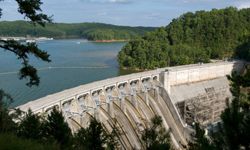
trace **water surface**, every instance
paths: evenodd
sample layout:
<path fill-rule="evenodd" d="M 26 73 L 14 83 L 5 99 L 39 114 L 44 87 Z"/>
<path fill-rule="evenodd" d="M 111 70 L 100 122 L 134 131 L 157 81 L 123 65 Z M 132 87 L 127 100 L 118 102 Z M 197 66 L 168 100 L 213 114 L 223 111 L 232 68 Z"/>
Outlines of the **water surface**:
<path fill-rule="evenodd" d="M 39 86 L 30 88 L 25 85 L 26 81 L 24 80 L 19 80 L 17 72 L 21 65 L 20 61 L 16 59 L 16 56 L 11 53 L 0 50 L 0 88 L 11 94 L 14 99 L 13 107 L 41 97 L 70 88 L 80 85 L 95 81 L 117 76 L 120 74 L 116 58 L 117 54 L 125 43 L 102 43 L 90 42 L 83 40 L 54 40 L 52 41 L 48 41 L 38 42 L 39 48 L 47 51 L 51 55 L 50 57 L 52 61 L 51 63 L 42 62 L 32 57 L 31 58 L 31 63 L 39 70 L 38 72 L 41 79 L 41 82 Z"/>

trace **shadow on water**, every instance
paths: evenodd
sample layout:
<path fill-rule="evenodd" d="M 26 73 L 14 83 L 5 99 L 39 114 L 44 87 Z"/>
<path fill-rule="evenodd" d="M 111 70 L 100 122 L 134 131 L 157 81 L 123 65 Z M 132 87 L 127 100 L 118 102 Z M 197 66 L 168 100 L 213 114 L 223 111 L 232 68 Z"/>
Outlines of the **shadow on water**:
<path fill-rule="evenodd" d="M 118 76 L 119 74 L 119 76 L 124 75 L 126 75 L 134 73 L 143 72 L 143 71 L 134 70 L 130 69 L 125 69 L 119 68 Z"/>
<path fill-rule="evenodd" d="M 105 61 L 105 65 L 117 68 L 118 71 L 117 76 L 127 75 L 130 74 L 135 73 L 142 72 L 144 71 L 140 71 L 131 69 L 124 69 L 120 68 L 118 62 L 117 61 L 117 57 L 114 58 L 110 59 L 109 59 Z"/>
<path fill-rule="evenodd" d="M 104 62 L 105 64 L 105 65 L 113 67 L 119 67 L 116 56 L 115 58 L 113 58 L 109 59 Z"/>

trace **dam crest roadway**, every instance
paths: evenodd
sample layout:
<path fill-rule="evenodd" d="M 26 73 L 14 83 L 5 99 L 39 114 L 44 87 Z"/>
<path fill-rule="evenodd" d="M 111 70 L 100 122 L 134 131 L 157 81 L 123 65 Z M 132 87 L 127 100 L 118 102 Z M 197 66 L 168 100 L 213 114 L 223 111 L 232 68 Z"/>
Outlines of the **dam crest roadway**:
<path fill-rule="evenodd" d="M 62 111 L 72 131 L 76 132 L 79 128 L 88 126 L 90 118 L 94 117 L 103 124 L 106 131 L 111 132 L 114 126 L 119 127 L 122 133 L 119 137 L 119 141 L 122 149 L 143 149 L 142 142 L 140 138 L 141 131 L 146 128 L 151 118 L 157 115 L 161 116 L 165 128 L 170 130 L 170 136 L 173 144 L 176 149 L 183 149 L 182 145 L 186 145 L 192 131 L 190 126 L 193 122 L 197 121 L 204 125 L 209 125 L 219 121 L 219 116 L 226 106 L 225 100 L 232 97 L 229 90 L 229 83 L 225 75 L 230 75 L 232 71 L 240 72 L 244 66 L 245 62 L 241 61 L 221 62 L 203 64 L 196 64 L 164 68 L 121 76 L 116 77 L 94 82 L 69 89 L 26 103 L 17 107 L 23 111 L 27 112 L 29 107 L 34 113 L 44 115 L 49 114 L 51 110 L 55 107 Z"/>

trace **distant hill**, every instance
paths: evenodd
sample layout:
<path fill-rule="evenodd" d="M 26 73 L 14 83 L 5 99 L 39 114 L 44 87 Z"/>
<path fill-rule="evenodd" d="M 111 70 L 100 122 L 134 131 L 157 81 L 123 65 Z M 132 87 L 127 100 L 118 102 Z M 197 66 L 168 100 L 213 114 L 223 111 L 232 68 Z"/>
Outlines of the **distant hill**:
<path fill-rule="evenodd" d="M 150 27 L 140 27 L 118 26 L 109 24 L 97 23 L 71 23 L 73 24 L 61 23 L 47 24 L 45 28 L 38 25 L 35 26 L 31 23 L 24 21 L 3 21 L 1 22 L 0 23 L 0 36 L 32 36 L 37 37 L 42 36 L 56 38 L 85 38 L 89 40 L 125 40 L 134 39 L 145 34 L 147 32 L 152 31 L 156 28 Z"/>
<path fill-rule="evenodd" d="M 120 66 L 124 68 L 145 69 L 151 69 L 161 67 L 188 64 L 201 62 L 205 63 L 210 61 L 210 59 L 220 59 L 229 58 L 236 54 L 236 57 L 250 60 L 250 8 L 237 10 L 239 9 L 233 7 L 229 7 L 224 9 L 214 9 L 210 11 L 198 11 L 194 13 L 190 12 L 184 14 L 177 18 L 172 20 L 172 22 L 165 27 L 160 28 L 143 36 L 139 39 L 133 40 L 127 43 L 119 54 L 118 58 Z"/>

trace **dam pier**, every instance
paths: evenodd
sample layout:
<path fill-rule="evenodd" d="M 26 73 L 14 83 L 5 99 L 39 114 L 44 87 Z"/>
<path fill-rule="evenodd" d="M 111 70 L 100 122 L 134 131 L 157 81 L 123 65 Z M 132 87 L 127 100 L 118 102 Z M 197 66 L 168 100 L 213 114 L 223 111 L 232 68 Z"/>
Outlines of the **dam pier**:
<path fill-rule="evenodd" d="M 245 62 L 241 61 L 221 62 L 203 64 L 196 64 L 173 67 L 160 68 L 155 70 L 137 73 L 116 77 L 94 82 L 69 89 L 26 103 L 17 107 L 25 112 L 31 109 L 35 114 L 47 115 L 55 107 L 62 111 L 64 116 L 73 132 L 76 132 L 79 128 L 88 126 L 90 118 L 94 117 L 103 124 L 106 131 L 111 132 L 114 126 L 118 127 L 122 133 L 119 138 L 121 149 L 143 149 L 142 142 L 140 139 L 141 133 L 147 126 L 152 118 L 156 115 L 161 116 L 165 128 L 170 130 L 170 137 L 175 148 L 179 149 L 183 149 L 182 145 L 186 145 L 192 130 L 190 126 L 195 122 L 199 122 L 201 125 L 208 126 L 220 121 L 220 115 L 226 106 L 226 100 L 230 100 L 232 96 L 229 89 L 230 84 L 226 76 L 231 74 L 232 71 L 240 72 L 243 68 Z"/>

